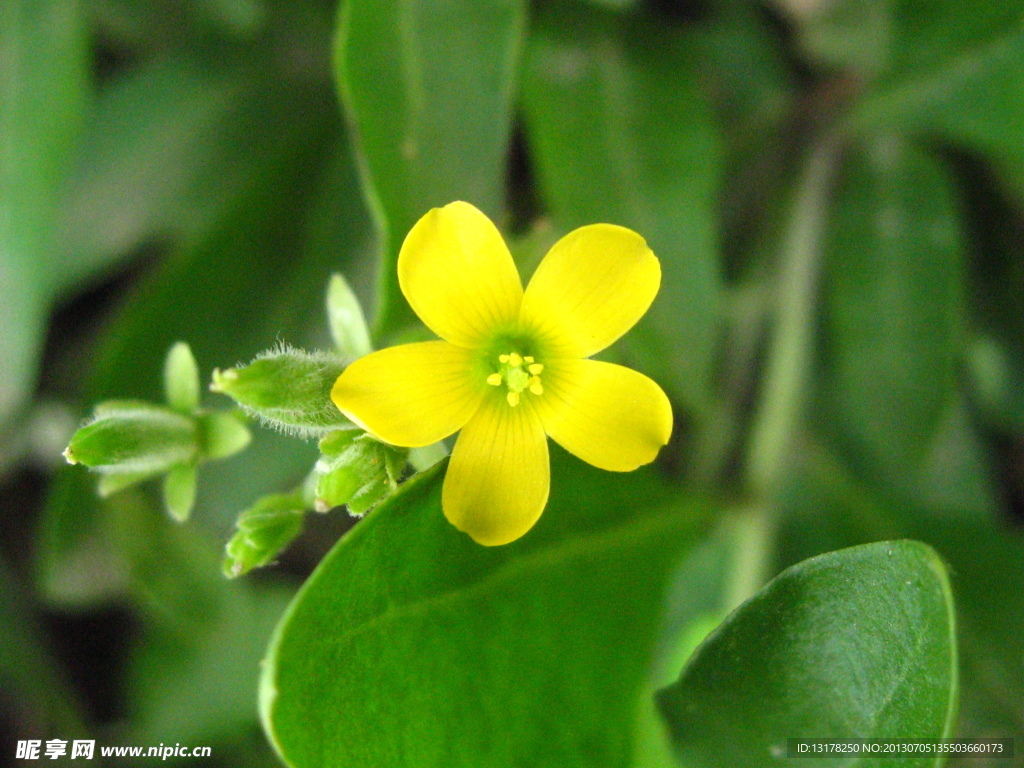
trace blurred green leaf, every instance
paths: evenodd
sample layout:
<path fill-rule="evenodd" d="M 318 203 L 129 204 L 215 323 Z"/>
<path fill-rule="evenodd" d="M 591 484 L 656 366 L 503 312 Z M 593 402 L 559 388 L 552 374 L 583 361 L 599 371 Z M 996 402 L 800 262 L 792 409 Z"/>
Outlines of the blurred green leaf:
<path fill-rule="evenodd" d="M 957 360 L 962 350 L 963 310 L 963 246 L 955 195 L 948 176 L 933 157 L 891 136 L 849 153 L 825 236 L 823 385 L 826 412 L 835 415 L 837 437 L 863 465 L 895 482 L 902 476 L 914 476 L 949 404 L 953 402 Z"/>
<path fill-rule="evenodd" d="M 656 692 L 676 681 L 690 656 L 700 643 L 722 621 L 729 609 L 730 574 L 748 553 L 741 549 L 742 543 L 729 525 L 723 525 L 706 537 L 689 551 L 672 573 L 666 593 L 663 623 L 654 655 L 654 661 L 644 686 L 638 715 L 632 765 L 638 768 L 679 768 L 667 725 L 657 706 Z"/>
<path fill-rule="evenodd" d="M 650 311 L 623 343 L 638 367 L 655 377 L 670 393 L 692 407 L 705 405 L 709 392 L 714 348 L 719 335 L 718 197 L 721 177 L 722 147 L 709 104 L 699 88 L 696 56 L 688 39 L 648 18 L 600 13 L 574 2 L 543 5 L 534 23 L 528 48 L 523 90 L 527 132 L 543 198 L 558 229 L 563 230 L 602 221 L 631 227 L 644 237 L 660 259 L 663 272 L 661 290 Z"/>
<path fill-rule="evenodd" d="M 666 492 L 647 471 L 607 478 L 554 450 L 552 501 L 538 525 L 518 543 L 496 548 L 479 547 L 445 521 L 440 506 L 442 466 L 405 483 L 398 495 L 367 516 L 320 565 L 278 629 L 264 669 L 260 700 L 265 726 L 281 754 L 294 768 L 343 764 L 377 765 L 516 766 L 527 764 L 582 766 L 622 765 L 630 756 L 641 687 L 653 652 L 664 591 L 673 566 L 693 544 L 704 513 L 690 501 L 665 502 Z"/>
<path fill-rule="evenodd" d="M 253 63 L 237 56 L 210 63 L 197 55 L 169 54 L 151 60 L 120 75 L 101 90 L 82 143 L 82 150 L 62 215 L 58 249 L 63 259 L 60 287 L 67 290 L 88 279 L 95 279 L 110 263 L 124 258 L 148 238 L 169 236 L 190 244 L 208 234 L 236 203 L 240 192 L 258 182 L 274 159 L 290 147 L 273 145 L 281 139 L 281 95 Z M 297 108 L 302 96 L 291 102 Z"/>
<path fill-rule="evenodd" d="M 144 604 L 147 619 L 127 666 L 125 683 L 129 702 L 131 739 L 142 743 L 166 741 L 201 743 L 233 738 L 253 730 L 259 662 L 273 627 L 290 597 L 290 590 L 274 584 L 256 586 L 244 582 L 227 582 L 219 572 L 217 547 L 211 541 L 194 539 L 187 549 L 180 549 L 189 528 L 176 526 L 171 529 L 178 542 L 174 563 L 178 569 L 188 564 L 196 571 L 189 579 L 184 572 L 171 573 L 152 602 Z M 196 599 L 184 623 L 176 605 L 178 599 L 187 599 L 190 587 Z M 165 570 L 154 570 L 151 575 L 164 574 Z"/>
<path fill-rule="evenodd" d="M 678 682 L 658 695 L 682 760 L 689 766 L 775 766 L 786 756 L 787 738 L 950 738 L 957 702 L 957 668 L 952 597 L 944 564 L 932 549 L 915 541 L 880 542 L 826 554 L 790 567 L 735 612 L 698 649 Z M 904 766 L 933 766 L 934 756 L 900 759 Z M 834 758 L 802 760 L 810 766 L 833 764 Z M 853 761 L 849 764 L 866 765 L 875 761 Z"/>
<path fill-rule="evenodd" d="M 214 40 L 221 47 L 235 39 L 241 40 L 254 38 L 268 23 L 281 22 L 280 17 L 273 19 L 271 11 L 278 3 L 261 0 L 165 0 L 90 0 L 90 13 L 97 28 L 105 39 L 109 39 L 121 48 L 140 56 Z M 293 7 L 301 3 L 292 3 Z"/>
<path fill-rule="evenodd" d="M 0 558 L 0 700 L 5 711 L 23 729 L 18 733 L 41 733 L 43 738 L 49 737 L 65 739 L 83 738 L 86 733 L 77 697 L 64 679 L 59 664 L 49 651 L 42 629 L 34 619 L 30 594 L 17 578 L 5 559 Z"/>
<path fill-rule="evenodd" d="M 1017 1 L 971 5 L 946 0 L 932 3 L 902 3 L 892 25 L 891 46 L 892 74 L 865 98 L 846 123 L 863 134 L 894 130 L 932 137 L 937 135 L 981 155 L 991 162 L 1020 199 L 1024 199 L 1024 144 L 1019 140 L 1024 102 L 1024 6 Z"/>
<path fill-rule="evenodd" d="M 62 271 L 54 256 L 53 238 L 56 213 L 88 101 L 89 47 L 81 6 L 77 0 L 3 0 L 0 4 L 0 295 L 4 296 L 0 306 L 0 360 L 0 423 L 6 420 L 34 386 L 39 353 L 43 342 L 52 293 L 59 286 Z"/>
<path fill-rule="evenodd" d="M 804 3 L 797 0 L 777 0 L 777 4 L 787 11 L 797 33 L 803 54 L 814 64 L 843 70 L 862 78 L 877 77 L 890 62 L 892 11 L 896 3 L 871 0 L 839 0 Z"/>
<path fill-rule="evenodd" d="M 525 22 L 524 0 L 428 0 L 412 3 L 395 0 L 348 0 L 340 7 L 335 54 L 336 78 L 348 112 L 356 128 L 366 194 L 380 232 L 383 256 L 379 273 L 380 292 L 375 327 L 378 336 L 393 334 L 416 319 L 398 288 L 396 265 L 400 245 L 415 222 L 430 209 L 461 199 L 472 203 L 494 219 L 500 218 L 503 205 L 506 154 L 511 130 L 514 83 Z"/>

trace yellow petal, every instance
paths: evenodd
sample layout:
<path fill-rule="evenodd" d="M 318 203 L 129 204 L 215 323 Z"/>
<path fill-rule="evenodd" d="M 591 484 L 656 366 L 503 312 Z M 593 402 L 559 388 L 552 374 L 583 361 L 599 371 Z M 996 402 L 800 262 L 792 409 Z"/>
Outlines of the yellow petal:
<path fill-rule="evenodd" d="M 591 360 L 556 360 L 549 363 L 543 375 L 544 395 L 532 399 L 548 435 L 574 455 L 599 468 L 612 471 L 630 471 L 653 461 L 662 446 L 667 443 L 671 434 L 673 421 L 670 403 L 661 388 L 648 377 L 622 366 Z"/>
<path fill-rule="evenodd" d="M 524 535 L 540 517 L 548 498 L 550 473 L 547 439 L 537 415 L 526 403 L 511 408 L 502 398 L 486 398 L 478 411 L 463 429 L 455 445 L 443 487 L 442 504 L 446 517 L 457 528 L 467 533 L 480 544 L 491 546 L 506 544 Z"/>
<path fill-rule="evenodd" d="M 579 228 L 560 239 L 543 259 L 526 290 L 520 315 L 522 323 L 545 342 L 545 351 L 549 357 L 581 358 L 589 356 L 608 346 L 630 329 L 648 309 L 660 286 L 661 272 L 659 262 L 642 237 L 627 228 L 608 224 L 597 224 Z"/>
<path fill-rule="evenodd" d="M 523 291 L 518 273 L 509 251 L 496 227 L 482 212 L 466 202 L 454 202 L 442 208 L 432 209 L 416 223 L 405 239 L 398 259 L 398 276 L 403 293 L 418 316 L 436 334 L 456 345 L 472 348 L 491 337 L 496 329 L 513 326 L 518 317 Z"/>
<path fill-rule="evenodd" d="M 479 407 L 484 392 L 473 376 L 472 352 L 443 341 L 430 341 L 387 348 L 359 359 L 347 367 L 335 383 L 330 396 L 340 410 L 357 424 L 386 442 L 403 447 L 420 447 L 432 444 L 460 429 Z"/>

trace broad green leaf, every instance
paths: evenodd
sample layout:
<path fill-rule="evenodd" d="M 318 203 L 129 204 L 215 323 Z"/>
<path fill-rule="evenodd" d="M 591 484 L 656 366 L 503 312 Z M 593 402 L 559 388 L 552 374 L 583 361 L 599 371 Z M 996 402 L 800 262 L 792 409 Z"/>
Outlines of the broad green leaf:
<path fill-rule="evenodd" d="M 823 288 L 824 299 L 823 396 L 826 414 L 834 417 L 837 439 L 866 467 L 895 482 L 905 475 L 915 475 L 948 405 L 953 401 L 957 358 L 961 351 L 963 252 L 956 199 L 949 180 L 936 159 L 894 137 L 884 137 L 849 152 L 825 237 Z"/>
<path fill-rule="evenodd" d="M 659 628 L 659 614 L 671 569 L 694 542 L 703 515 L 691 501 L 671 501 L 652 473 L 601 474 L 554 450 L 552 501 L 535 529 L 514 545 L 481 548 L 448 524 L 440 508 L 442 465 L 408 481 L 393 498 L 376 509 L 335 547 L 302 589 L 276 633 L 264 669 L 260 703 L 266 730 L 288 764 L 296 768 L 334 765 L 499 766 L 628 766 L 636 731 L 636 715 Z"/>
<path fill-rule="evenodd" d="M 911 536 L 934 547 L 949 564 L 957 608 L 957 631 L 961 676 L 961 710 L 956 737 L 1010 737 L 1024 740 L 1024 635 L 1020 631 L 1020 617 L 1024 612 L 1024 538 L 1020 531 L 994 520 L 991 510 L 945 509 L 926 497 L 895 494 L 872 483 L 873 477 L 857 478 L 838 456 L 820 443 L 809 439 L 800 447 L 801 465 L 783 499 L 785 514 L 780 537 L 780 551 L 784 562 L 791 562 L 837 546 L 883 538 Z M 964 475 L 962 463 L 945 464 L 949 484 L 970 489 L 983 480 L 991 483 L 990 472 L 984 465 L 977 468 L 981 478 Z M 1013 766 L 1020 763 L 1020 755 L 1013 761 L 998 761 Z"/>
<path fill-rule="evenodd" d="M 658 695 L 681 759 L 688 766 L 775 766 L 785 758 L 788 738 L 950 738 L 957 702 L 957 667 L 953 606 L 945 565 L 931 548 L 915 541 L 879 542 L 825 554 L 789 568 L 735 612 L 699 647 L 678 682 Z M 934 756 L 901 759 L 901 766 L 934 766 Z M 809 766 L 833 765 L 834 758 L 801 760 Z M 849 765 L 881 765 L 882 761 L 854 760 Z"/>
<path fill-rule="evenodd" d="M 542 197 L 556 226 L 563 231 L 600 221 L 629 226 L 645 238 L 662 263 L 662 288 L 650 311 L 625 340 L 626 354 L 684 403 L 698 408 L 708 397 L 712 359 L 719 331 L 718 199 L 722 164 L 720 140 L 707 100 L 699 89 L 696 55 L 686 39 L 646 18 L 602 13 L 576 3 L 566 2 L 542 6 L 528 44 L 523 90 L 527 135 Z"/>
<path fill-rule="evenodd" d="M 5 421 L 33 387 L 53 291 L 59 284 L 62 271 L 55 262 L 53 247 L 54 224 L 71 157 L 77 141 L 88 96 L 89 50 L 81 4 L 75 0 L 3 0 L 0 4 L 0 297 L 0 361 L 0 422 Z"/>
<path fill-rule="evenodd" d="M 383 256 L 379 274 L 380 295 L 375 328 L 380 337 L 395 333 L 415 319 L 399 289 L 396 268 L 399 247 L 413 224 L 428 210 L 456 200 L 467 200 L 495 219 L 502 213 L 506 154 L 511 129 L 514 80 L 525 20 L 524 0 L 350 0 L 342 4 L 336 39 L 335 65 L 337 80 L 348 114 L 356 127 L 365 191 L 380 231 Z"/>

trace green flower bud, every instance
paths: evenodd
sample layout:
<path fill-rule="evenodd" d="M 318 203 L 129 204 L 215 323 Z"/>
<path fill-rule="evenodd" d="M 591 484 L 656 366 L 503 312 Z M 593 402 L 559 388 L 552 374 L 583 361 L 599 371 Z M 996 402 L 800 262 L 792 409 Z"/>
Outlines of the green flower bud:
<path fill-rule="evenodd" d="M 361 516 L 396 489 L 408 456 L 407 450 L 382 443 L 359 429 L 334 431 L 320 441 L 322 456 L 316 466 L 316 508 L 321 512 L 345 503 L 351 515 Z"/>
<path fill-rule="evenodd" d="M 166 401 L 171 408 L 184 414 L 191 414 L 198 409 L 200 401 L 200 385 L 197 365 L 188 344 L 179 341 L 170 348 L 165 359 L 164 370 L 164 386 Z"/>
<path fill-rule="evenodd" d="M 254 568 L 267 565 L 301 533 L 306 509 L 301 493 L 268 495 L 257 501 L 255 505 L 241 514 L 237 522 L 237 531 L 226 546 L 226 557 L 223 564 L 223 571 L 230 579 L 239 576 Z"/>
<path fill-rule="evenodd" d="M 186 465 L 180 465 L 171 469 L 164 478 L 163 487 L 163 497 L 165 508 L 172 517 L 179 522 L 184 522 L 189 518 L 195 501 L 197 480 L 197 469 L 195 463 Z"/>
<path fill-rule="evenodd" d="M 96 407 L 93 418 L 74 434 L 64 454 L 69 463 L 80 463 L 103 473 L 132 474 L 138 476 L 151 476 L 165 472 L 178 465 L 193 462 L 197 457 L 199 450 L 195 420 L 168 408 L 135 401 L 109 401 Z"/>
<path fill-rule="evenodd" d="M 198 423 L 201 450 L 205 459 L 222 459 L 233 455 L 246 448 L 251 440 L 251 434 L 244 422 L 244 416 L 238 412 L 214 412 L 199 414 Z"/>
<path fill-rule="evenodd" d="M 334 383 L 344 367 L 336 357 L 322 353 L 311 353 L 287 347 L 283 347 L 258 356 L 249 366 L 224 370 L 214 370 L 211 391 L 222 393 L 231 397 L 248 412 L 267 425 L 288 433 L 307 437 L 323 435 L 334 429 L 352 427 L 352 423 L 341 414 L 330 399 L 330 393 Z"/>
<path fill-rule="evenodd" d="M 337 349 L 344 359 L 350 362 L 372 352 L 372 347 L 368 330 L 361 304 L 342 275 L 335 274 L 331 277 L 327 294 L 327 312 L 331 334 Z"/>

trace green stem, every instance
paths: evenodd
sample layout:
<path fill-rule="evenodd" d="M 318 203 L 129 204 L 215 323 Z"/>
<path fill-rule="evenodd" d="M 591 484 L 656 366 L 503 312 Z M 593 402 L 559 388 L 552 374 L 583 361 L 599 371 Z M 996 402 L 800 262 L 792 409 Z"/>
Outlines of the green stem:
<path fill-rule="evenodd" d="M 768 514 L 765 505 L 741 509 L 728 523 L 732 547 L 733 565 L 730 572 L 724 596 L 724 611 L 730 612 L 756 593 L 764 584 L 770 572 L 775 528 L 774 515 Z"/>
<path fill-rule="evenodd" d="M 736 561 L 727 597 L 732 608 L 753 594 L 762 586 L 770 571 L 776 524 L 776 498 L 789 456 L 792 438 L 797 428 L 803 407 L 806 381 L 814 342 L 814 320 L 822 240 L 833 176 L 839 159 L 838 145 L 834 139 L 824 138 L 813 146 L 797 190 L 789 229 L 784 243 L 775 297 L 775 313 L 762 393 L 754 418 L 746 461 L 746 482 L 755 502 L 734 520 Z"/>
<path fill-rule="evenodd" d="M 776 297 L 776 310 L 762 396 L 755 416 L 746 464 L 747 481 L 756 498 L 770 498 L 775 493 L 788 456 L 790 441 L 799 420 L 804 398 L 805 381 L 811 358 L 821 244 L 832 178 L 839 158 L 835 141 L 823 140 L 812 148 L 796 197 L 791 225 L 784 245 Z"/>

